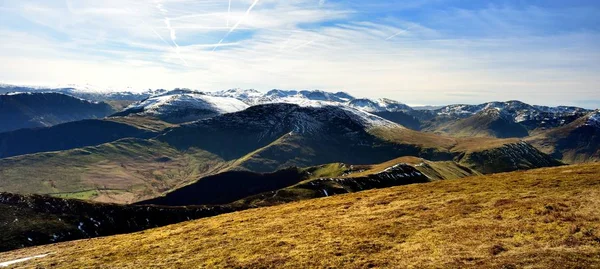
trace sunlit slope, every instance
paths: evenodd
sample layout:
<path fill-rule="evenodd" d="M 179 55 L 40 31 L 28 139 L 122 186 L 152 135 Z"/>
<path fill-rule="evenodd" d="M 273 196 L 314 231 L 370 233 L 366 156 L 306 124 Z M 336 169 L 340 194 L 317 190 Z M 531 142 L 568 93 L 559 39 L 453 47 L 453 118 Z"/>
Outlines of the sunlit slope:
<path fill-rule="evenodd" d="M 0 191 L 25 194 L 29 193 L 50 194 L 59 197 L 123 203 L 131 202 L 159 195 L 163 192 L 181 185 L 192 182 L 205 175 L 214 173 L 225 167 L 223 160 L 209 153 L 197 150 L 182 152 L 175 149 L 164 143 L 153 140 L 133 139 L 124 139 L 118 141 L 97 146 L 57 152 L 40 153 L 0 159 Z"/>
<path fill-rule="evenodd" d="M 52 265 L 68 268 L 92 267 L 133 268 L 158 266 L 186 268 L 209 267 L 215 268 L 234 267 L 255 268 L 276 267 L 283 268 L 332 267 L 338 268 L 389 267 L 483 268 L 598 268 L 600 261 L 600 204 L 597 198 L 600 194 L 600 164 L 584 164 L 435 182 L 375 190 L 240 212 L 178 224 L 138 233 L 31 248 L 0 254 L 0 261 L 48 253 L 49 256 L 20 264 L 24 267 L 48 267 Z"/>

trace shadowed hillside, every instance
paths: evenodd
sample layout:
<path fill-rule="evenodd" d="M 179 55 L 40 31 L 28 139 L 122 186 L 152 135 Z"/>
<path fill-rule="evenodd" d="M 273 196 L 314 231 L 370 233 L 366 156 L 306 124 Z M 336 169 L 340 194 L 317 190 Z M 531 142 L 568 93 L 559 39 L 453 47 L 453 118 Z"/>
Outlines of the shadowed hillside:
<path fill-rule="evenodd" d="M 57 93 L 20 93 L 18 94 L 8 94 L 0 95 L 0 133 L 24 128 L 45 127 L 67 122 L 89 119 L 102 118 L 114 113 L 113 107 L 105 103 L 96 103 Z"/>

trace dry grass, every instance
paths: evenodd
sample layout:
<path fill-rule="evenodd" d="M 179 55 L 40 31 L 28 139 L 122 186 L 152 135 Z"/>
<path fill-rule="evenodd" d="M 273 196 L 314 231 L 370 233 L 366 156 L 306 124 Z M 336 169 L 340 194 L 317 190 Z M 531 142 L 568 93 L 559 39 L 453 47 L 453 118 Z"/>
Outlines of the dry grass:
<path fill-rule="evenodd" d="M 127 124 L 138 128 L 147 130 L 160 132 L 168 128 L 176 127 L 178 125 L 165 122 L 159 119 L 152 117 L 141 116 L 131 115 L 133 116 L 119 117 L 114 117 L 106 118 L 106 120 Z"/>
<path fill-rule="evenodd" d="M 515 138 L 503 139 L 488 137 L 469 137 L 459 138 L 429 133 L 415 131 L 406 129 L 374 128 L 370 130 L 373 135 L 394 143 L 417 145 L 421 147 L 437 149 L 441 151 L 460 152 L 467 152 L 465 153 L 480 151 L 497 148 L 507 144 L 516 143 L 522 140 Z"/>
<path fill-rule="evenodd" d="M 20 264 L 25 267 L 100 268 L 145 268 L 149 267 L 190 268 L 206 267 L 211 268 L 305 268 L 309 267 L 334 268 L 600 268 L 600 164 L 585 164 L 435 182 L 368 191 L 245 211 L 173 225 L 138 233 L 31 248 L 0 254 L 0 261 L 45 253 L 53 253 L 47 257 Z"/>
<path fill-rule="evenodd" d="M 359 166 L 357 169 L 363 169 L 362 171 L 350 173 L 345 177 L 362 177 L 381 172 L 388 168 L 401 163 L 408 164 L 412 166 L 433 180 L 463 178 L 469 176 L 480 175 L 480 173 L 466 167 L 462 167 L 454 161 L 439 161 L 435 162 L 426 160 L 422 158 L 410 156 L 405 156 L 388 161 L 380 164 Z"/>

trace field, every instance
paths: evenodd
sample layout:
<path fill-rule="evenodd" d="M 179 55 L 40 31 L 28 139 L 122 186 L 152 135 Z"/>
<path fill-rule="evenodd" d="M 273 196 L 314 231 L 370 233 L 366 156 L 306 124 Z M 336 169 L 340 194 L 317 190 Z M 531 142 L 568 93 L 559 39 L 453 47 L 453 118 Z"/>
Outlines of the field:
<path fill-rule="evenodd" d="M 357 268 L 600 268 L 600 164 L 594 163 L 440 181 L 367 191 L 238 212 L 169 226 L 137 233 L 30 248 L 0 254 L 0 261 L 4 261 L 43 254 L 48 256 L 19 264 L 24 267 L 103 268 L 136 268 L 158 266 L 176 268 L 304 268 L 308 267 Z"/>

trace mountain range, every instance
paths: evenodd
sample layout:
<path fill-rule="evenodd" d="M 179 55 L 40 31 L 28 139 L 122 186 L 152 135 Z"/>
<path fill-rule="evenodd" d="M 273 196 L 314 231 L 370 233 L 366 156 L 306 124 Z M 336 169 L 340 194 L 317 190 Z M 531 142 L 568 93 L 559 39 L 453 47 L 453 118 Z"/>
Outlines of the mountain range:
<path fill-rule="evenodd" d="M 584 204 L 583 191 L 594 192 L 593 176 L 599 174 L 596 164 L 564 165 L 571 163 L 592 163 L 600 160 L 600 111 L 567 106 L 551 107 L 531 105 L 518 101 L 492 102 L 476 105 L 453 105 L 417 109 L 397 101 L 384 98 L 358 98 L 346 93 L 315 90 L 273 90 L 266 92 L 239 89 L 211 92 L 182 89 L 111 93 L 78 87 L 52 88 L 4 86 L 0 86 L 1 123 L 0 140 L 0 209 L 5 213 L 0 216 L 1 251 L 73 240 L 135 232 L 162 237 L 143 230 L 201 218 L 197 223 L 207 224 L 224 217 L 219 215 L 247 216 L 245 212 L 257 212 L 259 217 L 280 213 L 308 220 L 297 224 L 312 226 L 311 230 L 333 232 L 327 225 L 333 215 L 351 212 L 358 205 L 363 209 L 344 217 L 359 216 L 366 226 L 351 226 L 351 230 L 374 237 L 368 223 L 378 219 L 377 239 L 387 243 L 386 230 L 401 239 L 407 229 L 394 230 L 395 226 L 408 221 L 423 231 L 426 223 L 466 222 L 495 227 L 504 220 L 551 224 L 561 218 L 577 219 L 582 228 L 558 229 L 555 233 L 569 232 L 574 237 L 546 242 L 551 245 L 593 244 L 595 236 L 585 218 L 562 215 L 571 203 Z M 503 242 L 487 247 L 494 257 L 525 242 L 513 236 L 496 235 Z M 267 228 L 254 219 L 242 221 L 260 230 L 281 229 L 271 216 L 264 218 Z M 224 233 L 210 231 L 205 237 L 221 241 L 232 228 Z M 314 207 L 296 212 L 294 208 L 306 201 Z M 386 250 L 382 246 L 366 245 L 361 251 Z M 289 244 L 277 241 L 262 245 L 262 249 Z M 574 198 L 569 201 L 551 198 L 552 193 Z M 320 261 L 319 264 L 347 265 L 352 263 Z M 588 185 L 574 187 L 576 179 Z M 309 220 L 315 216 L 324 222 L 314 223 Z M 154 242 L 157 247 L 168 249 L 161 242 Z M 517 196 L 511 197 L 513 188 L 519 191 Z M 237 260 L 235 266 L 250 265 Z M 272 263 L 255 261 L 256 266 Z M 535 204 L 527 204 L 529 199 L 537 199 Z M 415 199 L 407 208 L 406 200 Z M 473 231 L 487 230 L 473 226 Z M 207 226 L 193 228 L 205 231 Z"/>
<path fill-rule="evenodd" d="M 268 173 L 292 167 L 307 167 L 331 163 L 364 164 L 380 163 L 403 156 L 412 156 L 432 161 L 448 161 L 484 174 L 559 165 L 563 162 L 586 162 L 600 159 L 598 148 L 598 112 L 575 107 L 550 107 L 530 105 L 518 101 L 492 102 L 479 105 L 451 105 L 431 110 L 417 109 L 393 100 L 357 98 L 343 92 L 276 90 L 265 92 L 237 89 L 213 92 L 202 92 L 186 89 L 158 90 L 142 94 L 94 92 L 97 99 L 112 100 L 116 96 L 132 96 L 143 97 L 117 112 L 98 116 L 75 112 L 72 106 L 50 106 L 47 113 L 77 115 L 85 119 L 34 129 L 26 128 L 0 134 L 0 191 L 76 196 L 85 195 L 93 200 L 126 203 L 155 198 L 175 189 L 222 172 L 241 171 Z M 75 88 L 52 90 L 30 88 L 27 93 L 2 95 L 6 97 L 51 96 L 55 99 L 108 108 L 107 104 L 86 101 L 57 92 L 79 93 Z"/>

